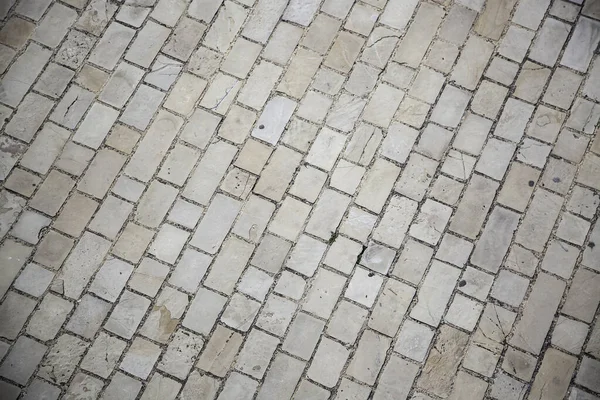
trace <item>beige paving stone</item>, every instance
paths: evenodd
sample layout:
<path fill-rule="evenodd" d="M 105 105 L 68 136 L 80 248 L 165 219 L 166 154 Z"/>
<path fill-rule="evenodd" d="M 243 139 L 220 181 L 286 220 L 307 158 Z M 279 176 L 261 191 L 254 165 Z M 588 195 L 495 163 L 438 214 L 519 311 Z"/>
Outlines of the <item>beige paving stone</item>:
<path fill-rule="evenodd" d="M 452 380 L 464 353 L 468 338 L 466 334 L 458 330 L 447 325 L 443 325 L 440 330 L 440 334 L 425 364 L 423 371 L 427 372 L 418 379 L 416 386 L 428 390 L 441 396 L 449 396 L 452 386 Z"/>
<path fill-rule="evenodd" d="M 600 63 L 595 55 L 600 12 L 590 0 L 479 0 L 323 0 L 127 0 L 121 5 L 105 0 L 9 0 L 0 4 L 0 125 L 6 134 L 0 141 L 0 238 L 0 315 L 1 390 L 8 398 L 99 398 L 104 400 L 203 399 L 390 400 L 563 398 L 593 400 L 598 390 L 598 288 L 600 226 L 595 219 L 598 206 L 600 140 L 595 131 L 600 115 Z"/>

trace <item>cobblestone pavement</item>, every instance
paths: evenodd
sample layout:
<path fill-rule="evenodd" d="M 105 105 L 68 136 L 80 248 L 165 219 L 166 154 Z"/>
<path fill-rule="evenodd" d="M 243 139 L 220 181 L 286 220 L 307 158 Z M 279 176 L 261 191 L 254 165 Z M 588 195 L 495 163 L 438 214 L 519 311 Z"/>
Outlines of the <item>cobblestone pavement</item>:
<path fill-rule="evenodd" d="M 0 385 L 0 399 L 208 400 L 396 400 L 403 399 L 600 400 L 600 223 L 597 218 L 600 195 L 600 0 L 143 0 L 1 0 L 0 5 Z"/>

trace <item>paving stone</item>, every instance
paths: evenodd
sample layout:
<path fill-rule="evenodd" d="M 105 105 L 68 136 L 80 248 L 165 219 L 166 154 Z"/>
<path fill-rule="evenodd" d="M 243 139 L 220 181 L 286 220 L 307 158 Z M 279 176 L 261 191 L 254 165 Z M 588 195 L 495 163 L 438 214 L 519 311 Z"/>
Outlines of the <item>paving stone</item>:
<path fill-rule="evenodd" d="M 29 211 L 25 211 L 14 226 L 10 233 L 15 237 L 31 244 L 38 244 L 39 238 L 43 235 L 43 231 L 51 222 L 51 220 L 41 214 Z"/>
<path fill-rule="evenodd" d="M 532 203 L 524 218 L 523 222 L 517 232 L 516 239 L 517 242 L 535 251 L 540 251 L 545 243 L 556 220 L 560 208 L 562 204 L 562 198 L 542 189 L 538 189 L 534 196 Z"/>
<path fill-rule="evenodd" d="M 383 365 L 386 351 L 390 344 L 390 340 L 369 330 L 365 330 L 360 340 L 356 351 L 353 356 L 347 369 L 347 374 L 360 381 L 368 384 L 373 385 Z"/>
<path fill-rule="evenodd" d="M 532 290 L 525 305 L 524 316 L 516 326 L 515 334 L 510 341 L 510 344 L 528 351 L 538 354 L 550 326 L 552 317 L 557 307 L 565 287 L 564 283 L 546 274 L 540 274 L 534 284 Z"/>
<path fill-rule="evenodd" d="M 428 4 L 420 6 L 414 18 L 413 24 L 411 24 L 404 37 L 401 41 L 395 56 L 394 60 L 404 65 L 415 68 L 419 65 L 428 48 L 443 17 L 443 10 L 439 7 Z"/>
<path fill-rule="evenodd" d="M 259 379 L 263 377 L 267 367 L 274 352 L 276 347 L 279 343 L 279 339 L 255 329 L 250 332 L 244 345 L 237 358 L 236 369 Z"/>
<path fill-rule="evenodd" d="M 99 199 L 104 197 L 119 171 L 120 171 L 126 160 L 124 156 L 112 150 L 102 149 L 95 156 L 85 174 L 84 174 L 77 187 L 81 191 Z"/>
<path fill-rule="evenodd" d="M 104 400 L 115 400 L 119 399 L 126 400 L 132 400 L 136 398 L 142 387 L 142 383 L 130 377 L 119 372 L 117 372 L 113 377 L 109 385 L 107 386 L 102 398 Z"/>
<path fill-rule="evenodd" d="M 498 184 L 488 179 L 474 174 L 469 185 L 466 190 L 463 197 L 450 225 L 450 230 L 473 239 L 477 236 L 486 214 L 490 207 L 493 196 L 498 187 Z"/>
<path fill-rule="evenodd" d="M 55 164 L 56 167 L 75 176 L 80 176 L 88 165 L 91 160 L 94 156 L 94 152 L 90 149 L 78 145 L 71 142 L 67 142 L 59 158 Z"/>
<path fill-rule="evenodd" d="M 46 116 L 49 112 L 53 105 L 53 101 L 34 93 L 31 93 L 25 97 L 18 110 L 9 123 L 5 126 L 5 133 L 13 137 L 29 143 L 33 138 Z"/>
<path fill-rule="evenodd" d="M 202 36 L 206 30 L 206 25 L 189 18 L 184 17 L 180 21 L 173 32 L 170 40 L 166 44 L 162 50 L 164 53 L 182 61 L 187 61 L 198 44 Z"/>
<path fill-rule="evenodd" d="M 588 68 L 593 55 L 594 50 L 600 42 L 600 37 L 597 33 L 600 26 L 600 22 L 583 17 L 577 24 L 566 47 L 560 62 L 561 64 L 581 72 L 586 72 Z M 580 44 L 585 42 L 585 45 Z M 587 42 L 582 41 L 587 40 Z"/>
<path fill-rule="evenodd" d="M 200 369 L 210 372 L 219 377 L 224 377 L 229 368 L 242 343 L 242 335 L 218 324 L 217 327 L 206 347 L 200 356 L 196 365 Z"/>
<path fill-rule="evenodd" d="M 288 3 L 280 0 L 272 2 L 265 0 L 258 0 L 242 32 L 243 36 L 261 43 L 266 43 L 276 25 L 283 13 Z"/>
<path fill-rule="evenodd" d="M 162 26 L 151 21 L 149 21 L 140 31 L 136 38 L 131 45 L 125 56 L 125 59 L 143 67 L 148 68 L 170 33 L 169 29 Z"/>
<path fill-rule="evenodd" d="M 50 400 L 55 400 L 59 398 L 60 394 L 60 389 L 42 380 L 36 378 L 27 388 L 24 392 L 24 399 L 31 400 L 39 398 L 44 398 L 41 396 L 46 396 Z"/>
<path fill-rule="evenodd" d="M 11 351 L 0 366 L 0 375 L 22 385 L 25 385 L 34 372 L 46 352 L 47 347 L 25 336 L 21 336 L 16 342 Z"/>
<path fill-rule="evenodd" d="M 72 303 L 49 293 L 43 299 L 38 309 L 33 315 L 27 327 L 27 333 L 36 338 L 45 342 L 54 339 L 73 307 Z"/>
<path fill-rule="evenodd" d="M 150 304 L 150 301 L 146 298 L 129 291 L 125 291 L 121 297 L 119 302 L 112 312 L 104 327 L 105 329 L 118 335 L 126 339 L 131 339 L 146 311 Z"/>
<path fill-rule="evenodd" d="M 328 318 L 331 314 L 339 296 L 345 285 L 346 279 L 342 276 L 322 268 L 319 268 L 314 279 L 313 284 L 307 295 L 305 302 L 302 307 L 303 310 L 313 313 L 322 318 Z"/>
<path fill-rule="evenodd" d="M 487 4 L 487 5 L 475 24 L 474 30 L 481 35 L 493 40 L 498 40 L 501 36 L 504 29 L 510 17 L 513 8 L 516 3 L 517 2 L 513 0 L 507 2 L 499 1 L 493 1 Z"/>
<path fill-rule="evenodd" d="M 19 104 L 37 77 L 41 72 L 44 66 L 50 58 L 50 52 L 36 44 L 32 43 L 27 48 L 23 54 L 15 61 L 4 77 L 2 82 L 4 90 L 0 96 L 0 102 L 4 103 L 10 106 L 15 107 Z"/>
<path fill-rule="evenodd" d="M 58 384 L 64 384 L 69 381 L 87 348 L 87 343 L 74 336 L 63 334 L 55 342 L 41 364 L 38 371 L 37 376 Z M 78 381 L 76 376 L 73 382 Z"/>
<path fill-rule="evenodd" d="M 280 22 L 275 29 L 263 51 L 262 57 L 267 60 L 280 64 L 286 64 L 292 54 L 302 35 L 303 30 L 294 25 L 283 22 Z"/>
<path fill-rule="evenodd" d="M 50 63 L 43 73 L 34 87 L 39 92 L 55 98 L 61 96 L 75 73 L 69 69 L 53 63 Z"/>
<path fill-rule="evenodd" d="M 450 77 L 458 84 L 470 90 L 473 90 L 480 78 L 491 55 L 493 47 L 487 42 L 481 38 L 471 36 L 467 41 L 464 48 Z"/>
<path fill-rule="evenodd" d="M 422 288 L 417 294 L 418 300 L 410 315 L 414 318 L 422 322 L 435 326 L 439 324 L 445 306 L 448 302 L 453 288 L 458 280 L 459 274 L 459 270 L 441 262 L 434 260 L 429 271 L 425 277 Z M 441 281 L 445 282 L 441 288 Z M 447 278 L 443 280 L 442 276 Z"/>
<path fill-rule="evenodd" d="M 498 207 L 492 211 L 471 257 L 471 263 L 487 270 L 493 273 L 497 272 L 507 251 L 514 233 L 518 226 L 520 215 L 506 209 Z"/>
<path fill-rule="evenodd" d="M 106 379 L 111 374 L 123 352 L 126 346 L 126 343 L 103 332 L 101 332 L 92 345 L 81 363 L 81 368 L 100 376 Z M 112 380 L 118 379 L 119 373 Z"/>
<path fill-rule="evenodd" d="M 327 387 L 331 387 L 335 386 L 339 378 L 342 369 L 348 358 L 349 354 L 348 350 L 340 344 L 329 339 L 324 338 L 319 345 L 307 373 L 308 377 Z"/>
<path fill-rule="evenodd" d="M 161 351 L 159 347 L 149 341 L 136 337 L 125 355 L 120 365 L 120 369 L 133 375 L 145 380 L 151 371 L 159 356 Z"/>
<path fill-rule="evenodd" d="M 157 373 L 154 374 L 149 383 L 146 387 L 140 399 L 146 400 L 150 400 L 154 399 L 159 398 L 167 400 L 174 400 L 177 394 L 181 388 L 181 384 L 171 379 Z"/>
<path fill-rule="evenodd" d="M 395 0 L 391 0 L 386 6 L 383 13 L 380 18 L 380 22 L 398 30 L 404 30 L 418 2 L 413 0 L 406 2 Z M 384 3 L 383 1 L 380 5 L 381 7 Z"/>

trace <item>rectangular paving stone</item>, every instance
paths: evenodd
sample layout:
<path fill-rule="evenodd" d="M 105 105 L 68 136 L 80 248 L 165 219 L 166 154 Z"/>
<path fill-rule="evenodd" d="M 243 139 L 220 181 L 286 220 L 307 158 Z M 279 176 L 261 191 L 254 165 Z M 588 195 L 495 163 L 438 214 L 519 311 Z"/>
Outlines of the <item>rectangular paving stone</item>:
<path fill-rule="evenodd" d="M 369 327 L 388 336 L 392 337 L 396 334 L 412 300 L 415 294 L 415 289 L 399 281 L 390 278 L 385 285 L 374 307 L 368 323 Z"/>
<path fill-rule="evenodd" d="M 487 42 L 483 39 L 472 35 L 467 41 L 464 48 L 450 77 L 456 83 L 470 90 L 474 90 L 492 53 L 493 49 L 493 45 Z"/>
<path fill-rule="evenodd" d="M 173 32 L 171 38 L 162 49 L 164 53 L 182 61 L 187 61 L 196 47 L 207 28 L 205 24 L 201 23 L 189 18 L 185 17 L 180 20 L 180 21 Z"/>
<path fill-rule="evenodd" d="M 280 145 L 274 152 L 269 162 L 264 169 L 253 191 L 275 201 L 281 201 L 287 187 L 292 179 L 292 177 L 302 158 L 301 154 Z"/>
<path fill-rule="evenodd" d="M 399 45 L 394 60 L 404 65 L 414 68 L 418 67 L 426 52 L 442 20 L 444 13 L 442 8 L 426 3 L 422 3 L 415 15 L 414 19 Z M 386 14 L 384 13 L 381 19 L 384 19 Z"/>
<path fill-rule="evenodd" d="M 266 43 L 277 23 L 283 14 L 288 2 L 284 0 L 258 0 L 242 32 L 242 35 L 248 38 L 263 44 Z"/>
<path fill-rule="evenodd" d="M 127 52 L 125 56 L 125 59 L 143 67 L 148 68 L 158 52 L 165 42 L 170 33 L 169 29 L 151 21 L 148 21 L 140 31 Z"/>
<path fill-rule="evenodd" d="M 48 114 L 54 103 L 53 101 L 34 93 L 29 93 L 24 99 L 18 108 L 16 113 L 5 128 L 5 133 L 28 143 L 32 140 L 37 131 Z"/>
<path fill-rule="evenodd" d="M 212 268 L 209 274 L 205 280 L 205 285 L 209 287 L 229 295 L 233 292 L 234 287 L 242 273 L 243 270 L 253 251 L 253 246 L 232 236 L 224 244 L 220 254 L 215 260 Z"/>
<path fill-rule="evenodd" d="M 550 3 L 548 0 L 522 0 L 517 7 L 512 19 L 512 21 L 530 29 L 535 30 L 537 29 Z"/>
<path fill-rule="evenodd" d="M 465 333 L 447 325 L 443 325 L 440 329 L 440 334 L 436 340 L 423 369 L 423 373 L 417 381 L 416 385 L 437 395 L 443 397 L 447 397 L 451 391 L 454 377 L 461 361 L 469 338 Z"/>
<path fill-rule="evenodd" d="M 450 225 L 450 230 L 459 233 L 472 239 L 475 239 L 491 205 L 493 198 L 498 187 L 498 183 L 478 175 L 474 174 L 468 186 Z"/>
<path fill-rule="evenodd" d="M 47 349 L 46 346 L 31 339 L 25 336 L 21 336 L 16 342 L 0 367 L 0 375 L 22 385 L 25 385 L 36 369 L 41 361 Z"/>
<path fill-rule="evenodd" d="M 417 211 L 418 206 L 416 202 L 405 197 L 398 196 L 394 196 L 388 205 L 379 224 L 374 231 L 373 238 L 391 246 L 395 248 L 399 248 L 401 244 L 413 218 Z"/>
<path fill-rule="evenodd" d="M 114 69 L 119 60 L 135 34 L 135 30 L 125 26 L 116 22 L 112 22 L 103 34 L 100 40 L 89 57 L 88 61 L 105 69 L 110 70 Z"/>
<path fill-rule="evenodd" d="M 459 270 L 445 263 L 434 260 L 417 294 L 417 302 L 412 310 L 410 314 L 411 317 L 420 321 L 436 327 L 438 326 L 447 304 L 460 274 Z"/>
<path fill-rule="evenodd" d="M 412 15 L 418 3 L 418 0 L 410 0 L 406 1 L 398 0 L 390 0 L 387 4 L 380 18 L 380 22 L 398 30 L 404 30 Z"/>
<path fill-rule="evenodd" d="M 146 129 L 149 123 L 165 96 L 162 92 L 146 85 L 141 85 L 134 94 L 119 120 L 142 131 Z"/>
<path fill-rule="evenodd" d="M 315 355 L 307 372 L 307 376 L 313 380 L 327 387 L 334 387 L 338 381 L 341 371 L 349 356 L 349 351 L 342 345 L 328 338 L 323 338 L 320 343 L 316 351 Z"/>
<path fill-rule="evenodd" d="M 125 291 L 104 326 L 105 329 L 113 333 L 126 339 L 131 339 L 138 327 L 146 311 L 150 305 L 150 301 L 146 298 L 129 291 Z"/>
<path fill-rule="evenodd" d="M 564 199 L 559 196 L 539 188 L 534 195 L 534 197 L 522 223 L 517 232 L 515 240 L 522 245 L 535 251 L 542 251 L 544 246 L 547 241 L 558 215 Z"/>
<path fill-rule="evenodd" d="M 381 211 L 395 181 L 400 173 L 400 168 L 391 163 L 381 159 L 377 159 L 371 169 L 366 175 L 361 188 L 356 198 L 356 203 L 363 206 L 372 211 L 378 213 Z"/>
<path fill-rule="evenodd" d="M 257 400 L 264 400 L 278 398 L 290 398 L 292 395 L 305 367 L 305 363 L 282 353 L 278 353 L 275 357 L 273 363 L 257 396 Z"/>
<path fill-rule="evenodd" d="M 350 376 L 369 385 L 373 385 L 383 365 L 386 352 L 391 343 L 391 340 L 370 330 L 365 330 L 360 340 L 357 348 L 351 360 L 346 372 Z"/>
<path fill-rule="evenodd" d="M 300 99 L 308 87 L 313 76 L 316 72 L 323 58 L 318 54 L 310 50 L 300 48 L 293 57 L 287 70 L 277 88 L 280 91 L 296 99 Z"/>
<path fill-rule="evenodd" d="M 223 0 L 193 0 L 190 5 L 188 11 L 191 16 L 198 19 L 206 22 L 210 22 L 216 13 Z"/>
<path fill-rule="evenodd" d="M 168 373 L 180 379 L 185 379 L 188 375 L 195 359 L 202 348 L 204 341 L 200 336 L 182 330 L 178 330 L 173 337 L 173 338 L 157 367 L 161 371 Z"/>
<path fill-rule="evenodd" d="M 240 371 L 252 376 L 260 380 L 264 375 L 274 352 L 279 343 L 279 339 L 255 329 L 253 329 L 248 336 L 244 345 L 238 356 L 235 368 Z"/>
<path fill-rule="evenodd" d="M 163 158 L 166 154 L 173 140 L 179 131 L 183 124 L 183 119 L 167 111 L 161 110 L 145 135 L 125 169 L 125 173 L 133 177 L 141 180 L 145 182 L 149 181 L 152 176 L 155 172 Z"/>
<path fill-rule="evenodd" d="M 533 383 L 531 390 L 531 396 L 536 396 L 551 399 L 562 399 L 566 395 L 577 361 L 574 357 L 549 347 L 545 354 L 540 368 Z"/>
<path fill-rule="evenodd" d="M 419 369 L 418 365 L 404 360 L 393 354 L 384 368 L 377 388 L 373 397 L 374 400 L 390 400 L 394 399 L 407 398 L 409 392 L 412 386 Z M 413 396 L 416 400 L 419 397 Z"/>
<path fill-rule="evenodd" d="M 252 136 L 265 141 L 273 145 L 276 145 L 284 130 L 296 107 L 297 103 L 287 98 L 279 96 L 276 96 L 267 103 L 251 134 Z"/>
<path fill-rule="evenodd" d="M 321 268 L 317 272 L 315 279 L 314 277 L 313 285 L 309 291 L 302 309 L 312 313 L 322 318 L 328 318 L 331 314 L 339 296 L 343 289 L 346 279 L 342 276 Z"/>
<path fill-rule="evenodd" d="M 303 33 L 302 29 L 294 25 L 284 22 L 280 22 L 275 29 L 263 51 L 262 56 L 265 60 L 273 61 L 278 64 L 286 64 L 290 58 L 300 39 Z"/>
<path fill-rule="evenodd" d="M 579 268 L 575 274 L 568 292 L 566 300 L 562 308 L 561 312 L 589 323 L 592 322 L 594 315 L 600 301 L 600 292 L 597 285 L 600 275 L 582 268 Z"/>
<path fill-rule="evenodd" d="M 35 172 L 45 175 L 63 148 L 70 134 L 68 131 L 51 123 L 46 123 L 36 138 L 31 144 L 21 159 L 19 164 Z"/>
<path fill-rule="evenodd" d="M 72 303 L 49 293 L 43 299 L 38 309 L 33 315 L 27 327 L 27 333 L 36 338 L 42 341 L 46 341 L 54 339 L 73 307 Z"/>
<path fill-rule="evenodd" d="M 103 198 L 119 172 L 126 160 L 124 156 L 112 150 L 103 149 L 98 152 L 96 156 L 92 161 L 88 169 L 78 184 L 77 188 L 81 191 L 97 198 Z"/>
<path fill-rule="evenodd" d="M 495 207 L 492 211 L 488 220 L 471 256 L 471 263 L 481 267 L 491 272 L 496 273 L 501 265 L 519 221 L 520 215 L 512 211 L 499 207 Z"/>
<path fill-rule="evenodd" d="M 329 240 L 339 225 L 345 211 L 351 200 L 350 198 L 331 190 L 325 190 L 313 208 L 313 213 L 306 227 L 306 231 L 325 240 Z"/>
<path fill-rule="evenodd" d="M 25 264 L 32 251 L 30 247 L 16 242 L 12 240 L 7 239 L 0 248 L 0 261 L 4 267 L 0 273 L 0 293 L 3 297 L 7 291 L 15 278 L 21 269 Z M 17 284 L 18 280 L 15 283 L 19 289 L 24 291 L 32 295 L 37 296 L 42 295 L 39 293 L 34 293 L 30 290 L 22 290 L 24 289 L 21 285 Z M 26 276 L 27 268 L 21 274 Z M 26 283 L 33 284 L 32 280 Z"/>
<path fill-rule="evenodd" d="M 531 292 L 525 304 L 522 317 L 516 325 L 514 334 L 510 340 L 510 344 L 517 347 L 535 354 L 539 354 L 564 291 L 566 283 L 542 272 L 535 281 Z"/>
<path fill-rule="evenodd" d="M 571 29 L 569 25 L 554 19 L 547 18 L 540 29 L 538 38 L 534 42 L 529 55 L 529 58 L 542 64 L 552 67 L 554 66 L 562 49 Z"/>
<path fill-rule="evenodd" d="M 17 107 L 29 89 L 48 61 L 51 55 L 50 51 L 32 42 L 21 56 L 18 58 L 5 75 L 2 80 L 3 90 L 0 96 L 0 102 L 8 105 L 12 107 Z"/>
<path fill-rule="evenodd" d="M 229 369 L 238 351 L 242 344 L 242 336 L 238 333 L 218 324 L 216 329 L 213 333 L 205 348 L 198 359 L 196 367 L 220 377 L 224 377 Z"/>
<path fill-rule="evenodd" d="M 479 17 L 474 27 L 474 30 L 481 35 L 493 40 L 499 40 L 504 29 L 509 20 L 511 12 L 516 3 L 516 0 L 503 1 L 499 0 L 492 0 L 487 3 L 485 8 Z"/>
<path fill-rule="evenodd" d="M 229 1 L 225 1 L 216 18 L 206 35 L 203 42 L 205 45 L 222 53 L 226 52 L 242 25 L 247 16 L 247 12 L 245 8 Z"/>
<path fill-rule="evenodd" d="M 251 73 L 244 86 L 241 90 L 237 99 L 237 101 L 254 109 L 259 110 L 263 107 L 272 89 L 282 73 L 282 68 L 274 64 L 262 60 L 254 69 Z"/>

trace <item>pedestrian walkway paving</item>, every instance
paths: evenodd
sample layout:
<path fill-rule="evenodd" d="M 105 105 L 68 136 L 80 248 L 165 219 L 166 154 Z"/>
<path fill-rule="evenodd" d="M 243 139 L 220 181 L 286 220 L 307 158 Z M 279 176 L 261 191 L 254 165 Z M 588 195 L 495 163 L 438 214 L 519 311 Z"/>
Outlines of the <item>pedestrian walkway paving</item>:
<path fill-rule="evenodd" d="M 143 400 L 482 400 L 600 400 L 600 219 L 600 0 L 0 0 L 0 400 Z"/>

